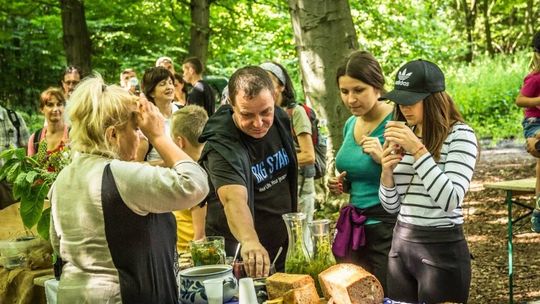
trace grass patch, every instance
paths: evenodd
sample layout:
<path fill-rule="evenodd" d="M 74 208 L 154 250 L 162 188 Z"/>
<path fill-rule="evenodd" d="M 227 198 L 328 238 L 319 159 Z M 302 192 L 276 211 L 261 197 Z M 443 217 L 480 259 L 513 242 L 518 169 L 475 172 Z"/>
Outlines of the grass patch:
<path fill-rule="evenodd" d="M 466 121 L 473 127 L 479 138 L 488 138 L 497 141 L 501 139 L 521 137 L 522 132 L 521 121 L 523 117 L 523 110 L 515 105 L 515 100 L 521 87 L 524 76 L 528 73 L 528 66 L 530 59 L 530 52 L 520 52 L 513 55 L 502 55 L 491 58 L 487 56 L 476 59 L 473 64 L 465 65 L 448 66 L 445 72 L 447 79 L 447 90 L 457 104 Z"/>

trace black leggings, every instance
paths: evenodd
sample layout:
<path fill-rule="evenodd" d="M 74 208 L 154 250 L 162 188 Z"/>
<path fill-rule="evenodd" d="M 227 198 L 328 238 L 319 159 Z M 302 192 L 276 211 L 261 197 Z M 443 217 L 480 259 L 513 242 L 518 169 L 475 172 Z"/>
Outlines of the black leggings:
<path fill-rule="evenodd" d="M 392 300 L 402 301 L 410 303 L 430 303 L 451 302 L 466 303 L 468 299 L 471 276 L 471 263 L 469 250 L 460 225 L 450 228 L 433 228 L 406 224 L 398 222 L 395 227 L 393 240 L 388 260 L 388 271 L 387 275 L 388 295 Z"/>

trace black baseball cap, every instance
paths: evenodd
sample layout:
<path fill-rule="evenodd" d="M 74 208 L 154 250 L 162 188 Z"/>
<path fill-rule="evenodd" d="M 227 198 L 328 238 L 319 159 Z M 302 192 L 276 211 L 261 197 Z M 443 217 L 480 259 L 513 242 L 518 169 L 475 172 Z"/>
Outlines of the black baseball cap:
<path fill-rule="evenodd" d="M 412 105 L 434 93 L 444 91 L 445 89 L 445 78 L 443 73 L 439 67 L 435 64 L 425 60 L 419 59 L 407 63 L 400 68 L 396 76 L 394 89 L 380 97 L 379 100 L 391 100 L 400 105 Z"/>

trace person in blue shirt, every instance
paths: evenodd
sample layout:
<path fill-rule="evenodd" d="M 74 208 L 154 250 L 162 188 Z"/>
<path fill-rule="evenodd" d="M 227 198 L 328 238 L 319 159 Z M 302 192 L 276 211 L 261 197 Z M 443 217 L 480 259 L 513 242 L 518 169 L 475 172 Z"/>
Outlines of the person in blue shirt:
<path fill-rule="evenodd" d="M 381 160 L 384 128 L 386 124 L 392 117 L 393 105 L 377 100 L 386 92 L 384 88 L 385 80 L 380 64 L 370 53 L 363 51 L 356 51 L 349 56 L 344 64 L 338 68 L 336 78 L 343 104 L 350 110 L 352 116 L 346 121 L 343 132 L 343 142 L 336 155 L 336 169 L 340 172 L 338 176 L 329 179 L 328 185 L 331 192 L 338 195 L 344 192 L 350 193 L 349 204 L 341 208 L 337 226 L 337 235 L 333 245 L 333 251 L 338 262 L 349 262 L 359 265 L 376 276 L 386 291 L 387 256 L 390 249 L 395 218 L 383 209 L 378 198 L 378 191 L 381 172 Z"/>

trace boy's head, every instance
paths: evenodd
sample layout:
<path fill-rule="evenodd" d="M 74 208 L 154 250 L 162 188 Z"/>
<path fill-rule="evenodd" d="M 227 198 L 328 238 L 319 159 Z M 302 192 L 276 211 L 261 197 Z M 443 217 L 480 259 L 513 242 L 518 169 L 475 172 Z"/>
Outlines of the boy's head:
<path fill-rule="evenodd" d="M 201 134 L 208 119 L 208 116 L 204 108 L 196 105 L 188 105 L 175 112 L 172 117 L 171 132 L 172 137 L 175 143 L 186 152 L 189 156 L 195 160 L 199 158 L 201 152 L 204 144 L 198 142 L 198 139 Z"/>

